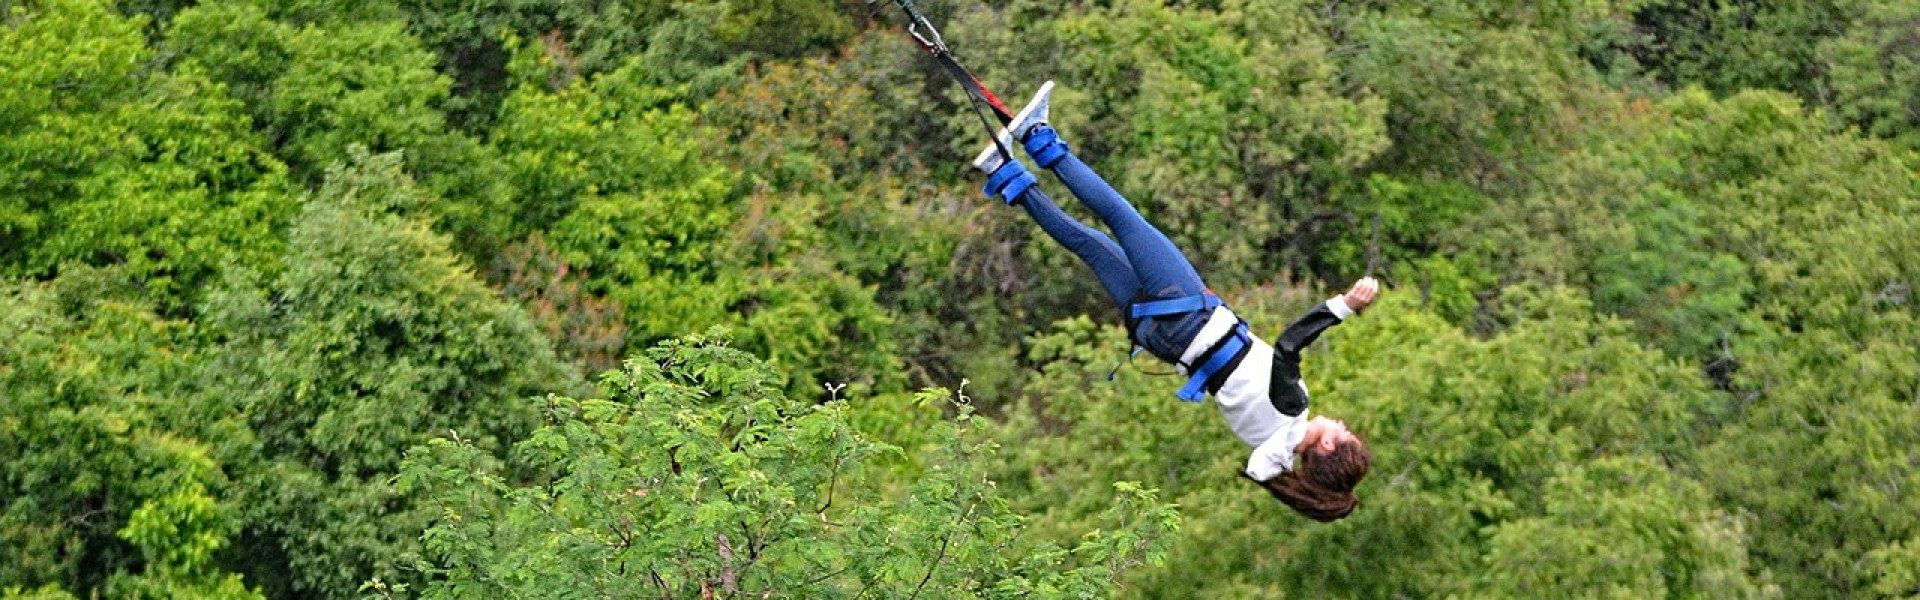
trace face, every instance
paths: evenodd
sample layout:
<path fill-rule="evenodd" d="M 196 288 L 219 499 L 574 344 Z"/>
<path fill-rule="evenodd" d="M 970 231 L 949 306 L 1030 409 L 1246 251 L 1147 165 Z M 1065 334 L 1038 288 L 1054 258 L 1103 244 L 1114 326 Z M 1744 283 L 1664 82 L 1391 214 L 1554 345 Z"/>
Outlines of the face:
<path fill-rule="evenodd" d="M 1341 444 L 1358 440 L 1357 436 L 1351 433 L 1342 421 L 1321 416 L 1317 416 L 1310 420 L 1307 426 L 1306 437 L 1310 450 L 1322 454 L 1329 454 Z"/>

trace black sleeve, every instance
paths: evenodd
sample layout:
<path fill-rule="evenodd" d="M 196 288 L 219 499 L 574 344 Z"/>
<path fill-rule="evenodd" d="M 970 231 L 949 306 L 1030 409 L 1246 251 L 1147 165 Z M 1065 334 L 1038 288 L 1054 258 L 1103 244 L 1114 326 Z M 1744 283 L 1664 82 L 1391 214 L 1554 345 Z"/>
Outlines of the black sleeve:
<path fill-rule="evenodd" d="M 1269 399 L 1277 411 L 1289 417 L 1297 417 L 1308 408 L 1309 400 L 1305 390 L 1300 384 L 1299 357 L 1297 353 L 1275 352 L 1269 388 Z"/>
<path fill-rule="evenodd" d="M 1312 310 L 1297 319 L 1285 329 L 1281 335 L 1274 343 L 1276 350 L 1283 354 L 1294 355 L 1317 339 L 1323 331 L 1342 322 L 1323 301 Z"/>
<path fill-rule="evenodd" d="M 1309 407 L 1309 397 L 1300 384 L 1300 351 L 1317 339 L 1323 331 L 1343 321 L 1323 302 L 1288 326 L 1274 343 L 1275 353 L 1269 385 L 1269 398 L 1276 410 L 1290 417 L 1297 417 Z"/>

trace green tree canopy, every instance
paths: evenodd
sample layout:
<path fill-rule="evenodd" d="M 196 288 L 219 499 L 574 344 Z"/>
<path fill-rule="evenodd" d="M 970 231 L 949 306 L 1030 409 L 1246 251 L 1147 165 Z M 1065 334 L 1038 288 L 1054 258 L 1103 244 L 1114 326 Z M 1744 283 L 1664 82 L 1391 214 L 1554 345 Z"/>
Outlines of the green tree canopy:
<path fill-rule="evenodd" d="M 228 96 L 220 86 L 192 69 L 176 73 L 153 70 L 140 19 L 121 18 L 100 1 L 52 0 L 15 6 L 0 30 L 0 85 L 9 91 L 0 97 L 0 194 L 0 272 L 15 276 L 47 276 L 67 261 L 98 266 L 125 265 L 149 287 L 160 309 L 174 315 L 198 298 L 202 287 L 218 279 L 218 268 L 233 261 L 268 271 L 282 241 L 273 233 L 292 216 L 294 205 L 287 197 L 284 169 L 248 128 L 244 103 Z"/>
<path fill-rule="evenodd" d="M 1172 507 L 1156 504 L 1154 493 L 1131 484 L 1117 484 L 1100 528 L 1068 548 L 1024 538 L 1023 523 L 981 470 L 994 448 L 976 435 L 970 408 L 961 403 L 957 419 L 940 421 L 917 459 L 927 465 L 915 481 L 891 482 L 883 467 L 901 451 L 858 434 L 848 423 L 848 399 L 816 404 L 787 397 L 767 363 L 725 346 L 719 339 L 698 337 L 662 344 L 601 379 L 611 398 L 582 400 L 550 396 L 541 406 L 547 422 L 515 448 L 532 477 L 524 481 L 499 468 L 489 452 L 461 439 L 438 439 L 410 454 L 399 482 L 429 499 L 439 514 L 425 536 L 426 597 L 624 595 L 647 589 L 667 596 L 793 594 L 811 597 L 1100 597 L 1110 590 L 1117 575 L 1133 564 L 1157 562 L 1164 534 L 1178 523 Z M 920 403 L 944 402 L 946 391 L 922 393 Z"/>
<path fill-rule="evenodd" d="M 130 274 L 76 269 L 52 285 L 7 283 L 0 300 L 0 431 L 0 553 L 10 558 L 0 568 L 0 586 L 38 586 L 123 597 L 163 598 L 184 596 L 231 598 L 256 597 L 215 559 L 242 525 L 214 445 L 183 432 L 187 422 L 206 432 L 233 430 L 217 413 L 192 413 L 191 408 L 168 402 L 187 392 L 182 375 L 198 362 L 188 324 L 160 317 L 133 295 Z"/>
<path fill-rule="evenodd" d="M 247 536 L 255 546 L 243 550 L 285 556 L 292 581 L 272 581 L 277 595 L 291 590 L 344 596 L 369 576 L 385 573 L 411 548 L 428 512 L 389 485 L 405 450 L 429 437 L 457 433 L 499 452 L 531 430 L 537 416 L 523 398 L 580 387 L 578 372 L 556 358 L 549 343 L 518 308 L 506 303 L 455 260 L 444 237 L 392 212 L 429 200 L 402 172 L 397 155 L 359 155 L 355 164 L 331 170 L 323 187 L 309 199 L 290 236 L 284 272 L 264 280 L 237 273 L 210 301 L 208 326 L 223 342 L 204 375 L 227 406 L 245 415 L 255 434 L 258 455 L 232 458 L 245 468 Z"/>

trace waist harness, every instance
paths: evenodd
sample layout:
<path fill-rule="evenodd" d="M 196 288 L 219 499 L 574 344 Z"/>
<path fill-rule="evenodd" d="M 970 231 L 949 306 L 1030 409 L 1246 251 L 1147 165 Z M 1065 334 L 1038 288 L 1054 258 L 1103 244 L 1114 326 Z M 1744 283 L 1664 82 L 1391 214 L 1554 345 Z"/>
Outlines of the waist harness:
<path fill-rule="evenodd" d="M 1233 329 L 1202 356 L 1197 366 L 1190 366 L 1190 378 L 1177 394 L 1182 401 L 1199 402 L 1205 398 L 1205 383 L 1251 345 L 1251 337 L 1245 322 L 1237 322 Z M 1137 347 L 1148 318 L 1167 315 L 1182 314 L 1195 311 L 1210 311 L 1225 304 L 1219 297 L 1209 291 L 1196 295 L 1171 299 L 1140 302 L 1131 305 L 1129 315 L 1137 321 L 1131 333 Z"/>

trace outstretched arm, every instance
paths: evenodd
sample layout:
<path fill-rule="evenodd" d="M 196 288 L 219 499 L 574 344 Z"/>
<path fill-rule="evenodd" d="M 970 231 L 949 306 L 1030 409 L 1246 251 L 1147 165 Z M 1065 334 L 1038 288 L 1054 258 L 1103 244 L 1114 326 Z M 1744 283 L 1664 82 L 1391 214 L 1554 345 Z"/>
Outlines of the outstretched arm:
<path fill-rule="evenodd" d="M 1319 305 L 1290 325 L 1274 343 L 1275 353 L 1269 396 L 1276 410 L 1290 417 L 1300 417 L 1308 407 L 1309 401 L 1307 391 L 1301 381 L 1299 351 L 1313 342 L 1326 329 L 1338 324 L 1348 317 L 1370 306 L 1378 292 L 1378 282 L 1370 277 L 1359 280 L 1347 293 Z"/>
<path fill-rule="evenodd" d="M 1347 317 L 1362 311 L 1371 305 L 1378 293 L 1378 281 L 1370 277 L 1365 277 L 1355 283 L 1349 291 L 1318 306 L 1289 325 L 1274 343 L 1275 349 L 1290 355 L 1296 354 L 1317 339 L 1324 330 L 1340 323 Z"/>

